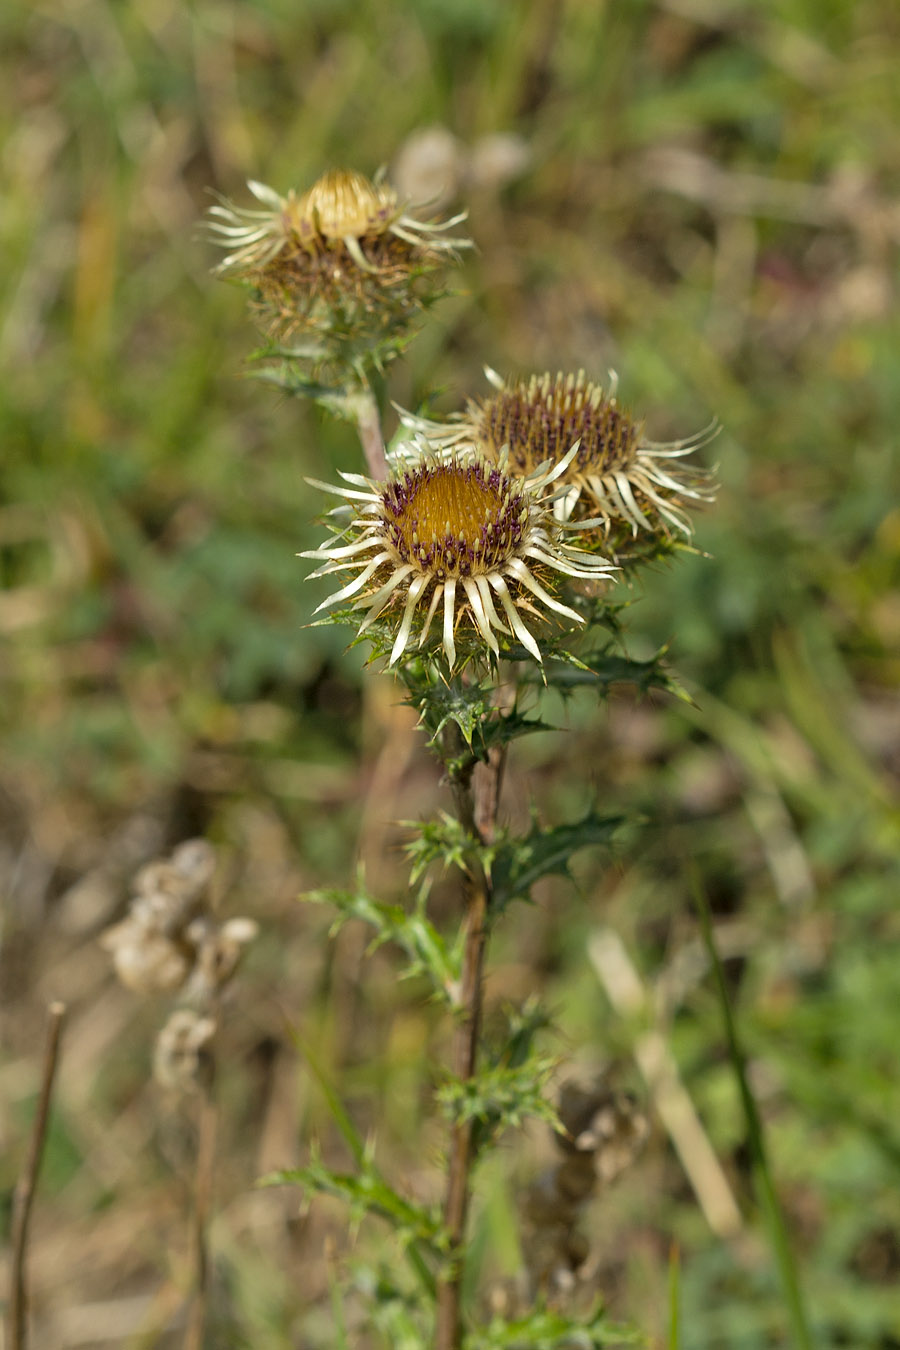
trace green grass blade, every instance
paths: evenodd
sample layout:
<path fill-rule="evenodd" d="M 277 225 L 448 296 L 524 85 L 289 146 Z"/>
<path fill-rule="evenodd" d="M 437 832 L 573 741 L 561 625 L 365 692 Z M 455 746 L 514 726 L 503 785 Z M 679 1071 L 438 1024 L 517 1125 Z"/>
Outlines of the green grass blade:
<path fill-rule="evenodd" d="M 295 1045 L 302 1055 L 325 1098 L 336 1125 L 351 1151 L 358 1166 L 362 1167 L 365 1160 L 365 1143 L 352 1121 L 326 1072 L 308 1041 L 292 1026 L 288 1027 L 289 1034 Z"/>
<path fill-rule="evenodd" d="M 344 1318 L 342 1292 L 339 1280 L 331 1259 L 327 1266 L 327 1276 L 334 1331 L 336 1339 L 335 1350 L 350 1350 L 349 1342 L 347 1338 L 346 1327 Z"/>
<path fill-rule="evenodd" d="M 365 1144 L 340 1099 L 331 1081 L 308 1042 L 294 1027 L 289 1025 L 288 1032 L 295 1045 L 305 1059 L 328 1104 L 329 1109 L 342 1136 L 348 1144 L 357 1165 L 362 1170 L 367 1166 Z M 416 1241 L 412 1240 L 404 1246 L 404 1251 L 407 1259 L 426 1292 L 433 1298 L 436 1286 L 435 1278 Z"/>
<path fill-rule="evenodd" d="M 699 916 L 702 934 L 714 974 L 732 1066 L 738 1086 L 745 1122 L 754 1183 L 759 1203 L 764 1215 L 790 1319 L 796 1350 L 812 1350 L 814 1345 L 803 1297 L 798 1268 L 768 1162 L 762 1123 L 747 1077 L 745 1057 L 738 1038 L 737 1029 L 728 994 L 722 965 L 716 948 L 709 905 L 696 871 L 690 869 L 691 888 Z"/>

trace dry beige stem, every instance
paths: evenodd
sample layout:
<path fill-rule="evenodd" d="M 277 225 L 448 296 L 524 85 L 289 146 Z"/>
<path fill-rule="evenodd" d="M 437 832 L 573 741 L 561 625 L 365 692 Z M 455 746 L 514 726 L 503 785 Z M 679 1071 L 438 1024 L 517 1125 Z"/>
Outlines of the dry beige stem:
<path fill-rule="evenodd" d="M 681 1081 L 677 1066 L 660 1032 L 651 1028 L 637 1036 L 634 1047 L 635 1059 L 649 1088 L 659 1115 L 668 1132 L 710 1227 L 718 1237 L 733 1238 L 741 1232 L 743 1225 L 740 1213 L 728 1182 L 691 1100 Z M 596 932 L 588 946 L 589 958 L 613 1006 L 622 1017 L 637 1018 L 647 1012 L 647 998 L 641 980 L 620 939 L 609 928 Z"/>

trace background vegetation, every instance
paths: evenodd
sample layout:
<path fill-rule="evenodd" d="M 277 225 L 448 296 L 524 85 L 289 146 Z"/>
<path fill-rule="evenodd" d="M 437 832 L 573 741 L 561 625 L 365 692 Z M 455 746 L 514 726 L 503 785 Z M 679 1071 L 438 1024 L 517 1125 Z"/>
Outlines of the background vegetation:
<path fill-rule="evenodd" d="M 303 480 L 360 465 L 352 431 L 241 377 L 254 338 L 240 293 L 208 277 L 213 251 L 196 236 L 210 186 L 242 200 L 247 176 L 302 189 L 332 163 L 373 171 L 428 126 L 453 133 L 457 192 L 480 250 L 389 388 L 408 407 L 438 387 L 444 411 L 483 389 L 482 364 L 510 373 L 558 367 L 620 372 L 622 395 L 659 439 L 690 433 L 718 414 L 721 501 L 698 522 L 699 555 L 650 575 L 628 618 L 635 657 L 669 641 L 696 707 L 623 691 L 600 726 L 576 700 L 558 714 L 571 733 L 533 737 L 509 770 L 508 817 L 574 818 L 591 800 L 641 818 L 610 869 L 580 856 L 577 887 L 545 885 L 539 905 L 506 916 L 489 1002 L 538 993 L 557 1014 L 554 1054 L 644 1093 L 632 1054 L 641 1031 L 613 1008 L 586 950 L 601 929 L 615 932 L 655 998 L 650 1018 L 672 1053 L 744 1216 L 733 1238 L 714 1234 L 651 1100 L 648 1150 L 591 1212 L 593 1276 L 614 1310 L 665 1343 L 670 1244 L 679 1245 L 684 1348 L 787 1346 L 787 1316 L 752 1194 L 744 1122 L 684 867 L 693 859 L 707 892 L 820 1347 L 900 1347 L 900 966 L 897 956 L 900 598 L 898 241 L 900 237 L 900 16 L 890 0 L 671 0 L 649 3 L 228 0 L 15 0 L 0 13 L 2 155 L 0 380 L 0 937 L 0 1189 L 11 1192 L 34 1104 L 45 1003 L 63 997 L 71 1011 L 31 1260 L 42 1347 L 169 1346 L 184 1291 L 186 1126 L 149 1078 L 153 1037 L 165 1014 L 117 986 L 96 935 L 122 911 L 137 866 L 198 831 L 218 845 L 223 910 L 257 917 L 263 929 L 234 991 L 224 1036 L 213 1346 L 333 1346 L 328 1269 L 347 1252 L 346 1217 L 323 1202 L 299 1213 L 296 1194 L 251 1190 L 260 1172 L 304 1160 L 311 1136 L 341 1157 L 322 1093 L 296 1056 L 290 1025 L 315 1044 L 385 1168 L 428 1195 L 438 1142 L 426 1086 L 439 1025 L 383 949 L 361 972 L 362 936 L 327 942 L 328 912 L 295 901 L 311 885 L 346 883 L 360 856 L 385 894 L 400 878 L 394 825 L 444 802 L 434 769 L 385 680 L 365 679 L 340 630 L 303 628 L 318 594 L 293 554 L 316 540 L 320 499 Z M 480 1182 L 476 1233 L 490 1279 L 515 1269 L 515 1197 L 549 1146 L 537 1128 Z"/>

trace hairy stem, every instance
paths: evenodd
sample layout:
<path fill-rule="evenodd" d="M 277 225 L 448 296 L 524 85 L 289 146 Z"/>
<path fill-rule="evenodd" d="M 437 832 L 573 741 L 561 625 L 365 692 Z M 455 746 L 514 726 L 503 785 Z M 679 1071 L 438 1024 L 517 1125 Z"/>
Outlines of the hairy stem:
<path fill-rule="evenodd" d="M 29 1150 L 22 1173 L 16 1185 L 13 1200 L 11 1270 L 9 1312 L 9 1350 L 25 1350 L 27 1339 L 28 1302 L 26 1280 L 26 1262 L 30 1216 L 42 1160 L 57 1064 L 60 1039 L 66 1012 L 65 1004 L 55 1002 L 50 1005 L 39 1101 L 31 1132 Z"/>
<path fill-rule="evenodd" d="M 458 1001 L 459 1014 L 452 1052 L 452 1070 L 460 1081 L 470 1080 L 476 1073 L 483 1000 L 483 974 L 492 895 L 491 880 L 474 848 L 468 862 L 465 899 L 464 942 L 461 980 Z M 451 1244 L 452 1260 L 438 1285 L 435 1350 L 459 1350 L 462 1340 L 461 1291 L 465 1237 L 473 1157 L 473 1121 L 458 1120 L 452 1125 L 443 1221 Z M 471 768 L 450 778 L 458 817 L 475 844 L 491 843 L 494 836 L 504 759 L 499 753 L 473 773 Z M 456 756 L 461 748 L 458 728 L 453 727 L 448 731 Z"/>
<path fill-rule="evenodd" d="M 355 423 L 366 461 L 370 477 L 378 483 L 388 478 L 388 468 L 385 451 L 381 420 L 375 397 L 370 389 L 364 388 L 354 395 L 352 401 Z"/>
<path fill-rule="evenodd" d="M 506 746 L 494 746 L 489 749 L 487 762 L 476 764 L 473 775 L 474 799 L 474 821 L 478 834 L 484 844 L 494 843 L 497 816 L 506 760 Z"/>

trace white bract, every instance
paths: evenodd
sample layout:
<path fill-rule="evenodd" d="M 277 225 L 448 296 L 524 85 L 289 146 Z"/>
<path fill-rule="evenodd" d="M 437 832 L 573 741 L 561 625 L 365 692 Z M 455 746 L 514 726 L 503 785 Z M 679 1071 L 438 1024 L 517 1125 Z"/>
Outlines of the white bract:
<path fill-rule="evenodd" d="M 333 542 L 301 556 L 325 560 L 312 576 L 350 573 L 345 584 L 320 604 L 319 609 L 351 602 L 363 615 L 359 631 L 364 633 L 381 615 L 393 618 L 397 625 L 388 665 L 395 664 L 409 647 L 425 647 L 436 614 L 440 609 L 440 646 L 451 670 L 457 662 L 458 646 L 468 654 L 500 653 L 498 634 L 516 639 L 539 662 L 541 650 L 525 618 L 545 619 L 549 610 L 573 627 L 582 623 L 581 616 L 551 593 L 562 577 L 601 582 L 614 570 L 613 563 L 566 543 L 566 536 L 583 525 L 571 525 L 555 517 L 553 484 L 564 475 L 578 449 L 574 447 L 555 467 L 542 466 L 526 477 L 514 477 L 503 462 L 492 463 L 473 450 L 463 456 L 425 456 L 382 485 L 356 474 L 341 474 L 350 487 L 314 484 L 351 502 L 350 518 Z"/>

